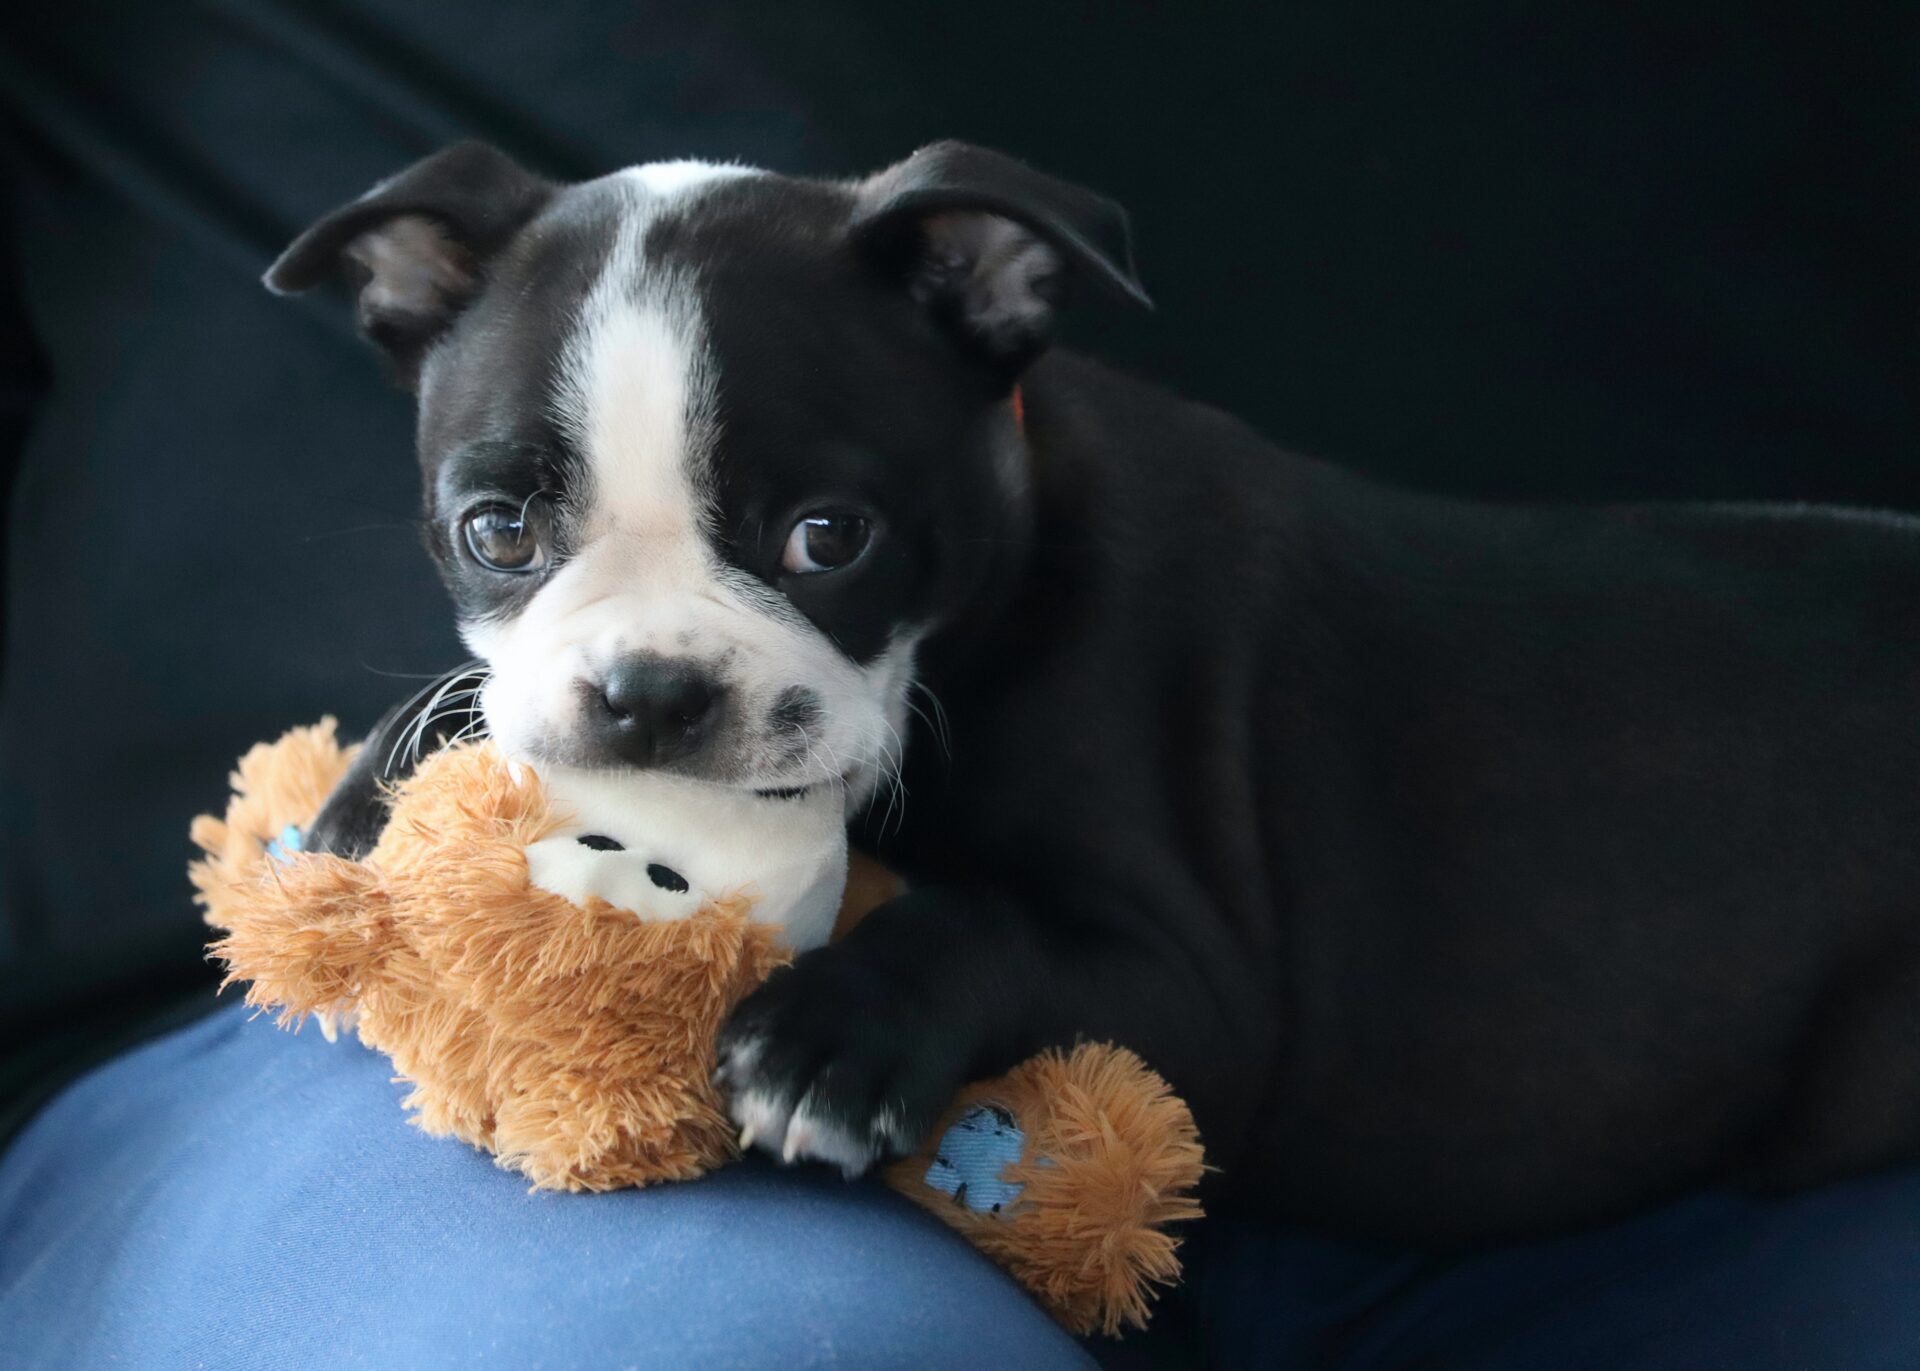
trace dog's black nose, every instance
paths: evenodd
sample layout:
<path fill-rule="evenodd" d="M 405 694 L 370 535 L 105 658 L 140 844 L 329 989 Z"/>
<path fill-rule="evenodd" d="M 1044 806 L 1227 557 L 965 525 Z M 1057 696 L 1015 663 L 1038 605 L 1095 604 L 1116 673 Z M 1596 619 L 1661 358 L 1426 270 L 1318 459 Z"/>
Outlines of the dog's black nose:
<path fill-rule="evenodd" d="M 655 766 L 693 753 L 706 740 L 724 690 L 708 670 L 695 663 L 652 654 L 636 654 L 614 663 L 597 686 L 589 685 L 587 728 L 602 752 L 616 760 L 637 766 Z"/>

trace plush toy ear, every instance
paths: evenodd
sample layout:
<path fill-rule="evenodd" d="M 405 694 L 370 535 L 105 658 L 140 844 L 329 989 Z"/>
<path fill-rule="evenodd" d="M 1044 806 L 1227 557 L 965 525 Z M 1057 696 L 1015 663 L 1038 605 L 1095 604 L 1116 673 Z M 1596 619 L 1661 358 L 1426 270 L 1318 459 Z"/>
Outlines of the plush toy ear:
<path fill-rule="evenodd" d="M 487 144 L 470 141 L 455 144 L 417 163 L 321 218 L 299 236 L 265 274 L 265 284 L 278 294 L 301 293 L 329 279 L 344 278 L 357 295 L 358 319 L 363 332 L 389 356 L 401 381 L 413 385 L 421 357 L 477 292 L 490 259 L 551 199 L 557 188 Z"/>
<path fill-rule="evenodd" d="M 1090 191 L 1039 172 L 1010 157 L 960 142 L 945 141 L 932 144 L 860 184 L 851 231 L 855 247 L 896 278 L 968 347 L 1010 377 L 1022 371 L 1051 341 L 1057 312 L 1071 279 L 1085 280 L 1144 307 L 1152 305 L 1134 271 L 1127 215 L 1120 206 Z"/>

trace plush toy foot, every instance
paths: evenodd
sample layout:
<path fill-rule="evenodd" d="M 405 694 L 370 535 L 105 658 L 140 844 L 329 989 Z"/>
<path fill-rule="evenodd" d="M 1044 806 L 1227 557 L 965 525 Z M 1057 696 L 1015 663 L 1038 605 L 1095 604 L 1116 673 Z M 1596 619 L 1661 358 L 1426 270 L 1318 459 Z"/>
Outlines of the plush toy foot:
<path fill-rule="evenodd" d="M 1042 1053 L 1000 1079 L 966 1089 L 919 1152 L 888 1167 L 887 1182 L 943 1219 L 1011 1273 L 1071 1332 L 1117 1335 L 1123 1326 L 1145 1327 L 1152 1298 L 1179 1279 L 1178 1239 L 1168 1226 L 1201 1216 L 1192 1194 L 1205 1165 L 1192 1115 L 1167 1084 L 1132 1053 L 1110 1045 L 1082 1045 L 1069 1053 Z"/>

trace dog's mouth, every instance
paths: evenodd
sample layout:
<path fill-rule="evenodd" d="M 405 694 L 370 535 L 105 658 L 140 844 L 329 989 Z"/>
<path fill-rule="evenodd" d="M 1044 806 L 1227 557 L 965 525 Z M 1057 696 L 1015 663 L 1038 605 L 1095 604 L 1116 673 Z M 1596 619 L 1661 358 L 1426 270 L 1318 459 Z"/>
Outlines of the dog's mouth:
<path fill-rule="evenodd" d="M 820 783 L 793 786 L 756 789 L 752 792 L 758 798 L 776 801 L 792 801 L 804 798 L 820 788 Z"/>
<path fill-rule="evenodd" d="M 745 792 L 757 798 L 772 801 L 800 800 L 828 790 L 853 791 L 859 786 L 867 765 L 856 761 L 837 770 L 821 765 L 825 757 L 811 757 L 812 765 L 793 765 L 799 760 L 765 744 L 749 749 L 750 760 L 738 757 L 741 749 L 724 747 L 659 765 L 640 765 L 581 746 L 569 731 L 544 730 L 522 740 L 493 726 L 483 717 L 462 736 L 494 738 L 511 759 L 537 772 L 552 767 L 614 775 L 653 773 Z"/>
<path fill-rule="evenodd" d="M 728 789 L 744 790 L 755 798 L 775 802 L 800 801 L 825 790 L 849 791 L 856 785 L 858 770 L 790 784 L 765 784 L 742 778 L 713 777 L 690 771 L 636 767 L 624 764 L 575 759 L 565 754 L 550 756 L 538 750 L 515 753 L 514 758 L 538 773 L 543 767 L 555 765 L 612 776 L 660 774 Z"/>
<path fill-rule="evenodd" d="M 756 798 L 779 802 L 805 799 L 823 790 L 831 789 L 846 793 L 854 792 L 864 769 L 856 765 L 843 772 L 793 784 L 749 787 Z"/>
<path fill-rule="evenodd" d="M 857 727 L 867 712 L 855 707 L 851 722 L 830 716 L 817 691 L 790 691 L 777 699 L 775 708 L 731 706 L 684 752 L 645 762 L 624 757 L 597 742 L 574 715 L 548 719 L 526 705 L 538 693 L 523 689 L 503 700 L 496 693 L 500 677 L 493 674 L 473 696 L 482 698 L 474 705 L 473 736 L 490 734 L 508 757 L 537 773 L 552 768 L 619 774 L 647 771 L 734 790 L 767 802 L 816 802 L 829 795 L 840 797 L 851 812 L 897 767 L 898 742 L 892 748 L 862 733 L 879 732 L 898 739 L 898 730 L 883 724 L 867 731 Z"/>

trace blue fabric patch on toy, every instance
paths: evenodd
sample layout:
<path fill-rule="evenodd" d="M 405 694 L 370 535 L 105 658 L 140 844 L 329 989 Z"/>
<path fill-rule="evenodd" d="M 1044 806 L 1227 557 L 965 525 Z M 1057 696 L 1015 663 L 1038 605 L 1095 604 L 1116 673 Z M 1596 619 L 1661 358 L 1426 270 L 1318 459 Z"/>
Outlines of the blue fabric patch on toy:
<path fill-rule="evenodd" d="M 1017 1199 L 1024 1185 L 1003 1180 L 1004 1168 L 1021 1160 L 1026 1138 L 1009 1111 L 991 1104 L 972 1107 L 945 1132 L 924 1177 L 925 1183 L 976 1212 L 1001 1213 Z"/>
<path fill-rule="evenodd" d="M 284 864 L 303 850 L 303 833 L 297 825 L 287 824 L 277 839 L 269 841 L 265 849 L 268 857 Z"/>

